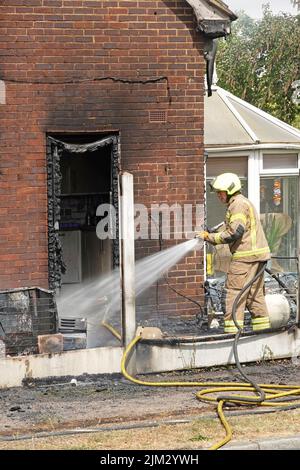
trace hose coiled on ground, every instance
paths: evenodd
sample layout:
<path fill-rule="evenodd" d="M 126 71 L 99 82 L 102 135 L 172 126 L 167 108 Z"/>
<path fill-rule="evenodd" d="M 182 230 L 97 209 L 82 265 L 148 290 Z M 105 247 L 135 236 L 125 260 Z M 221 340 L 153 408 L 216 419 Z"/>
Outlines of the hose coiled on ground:
<path fill-rule="evenodd" d="M 199 387 L 203 388 L 195 394 L 198 400 L 209 402 L 213 402 L 217 403 L 217 413 L 226 433 L 225 437 L 210 448 L 209 450 L 216 450 L 222 447 L 232 439 L 233 432 L 224 412 L 224 408 L 225 404 L 241 405 L 255 405 L 261 407 L 271 407 L 276 408 L 280 411 L 300 407 L 300 385 L 288 385 L 258 384 L 247 376 L 243 370 L 238 357 L 238 342 L 242 333 L 242 329 L 238 323 L 236 317 L 236 311 L 239 300 L 246 290 L 262 275 L 266 268 L 266 262 L 263 262 L 254 278 L 248 283 L 244 287 L 239 293 L 234 302 L 232 310 L 232 318 L 238 330 L 235 336 L 233 344 L 233 351 L 236 365 L 241 375 L 244 379 L 246 383 L 230 382 L 166 382 L 153 382 L 140 380 L 134 377 L 127 372 L 126 366 L 133 349 L 142 338 L 141 336 L 136 336 L 130 343 L 124 352 L 121 363 L 121 369 L 122 373 L 128 380 L 137 384 L 146 386 L 169 387 Z M 236 394 L 216 395 L 221 392 L 239 392 L 248 393 L 240 395 Z M 254 393 L 259 396 L 252 397 L 248 394 Z M 283 401 L 285 404 L 284 408 L 282 405 Z"/>
<path fill-rule="evenodd" d="M 223 446 L 231 440 L 233 432 L 224 412 L 224 407 L 225 403 L 229 403 L 239 405 L 250 405 L 249 395 L 227 395 L 222 397 L 214 396 L 218 393 L 234 392 L 253 393 L 257 393 L 257 389 L 248 383 L 228 382 L 181 382 L 177 381 L 163 382 L 154 382 L 141 380 L 129 374 L 126 369 L 129 358 L 138 342 L 143 338 L 140 336 L 136 336 L 127 347 L 124 352 L 121 363 L 121 371 L 125 378 L 134 383 L 145 386 L 162 387 L 198 387 L 203 389 L 195 393 L 198 400 L 209 402 L 213 402 L 217 403 L 217 410 L 218 416 L 226 432 L 225 438 L 212 446 L 209 450 L 216 450 Z M 279 411 L 300 406 L 300 385 L 285 385 L 259 384 L 258 386 L 262 391 L 265 397 L 263 401 L 256 400 L 251 402 L 252 405 L 271 407 L 276 407 Z M 282 408 L 282 400 L 287 398 L 289 399 Z"/>

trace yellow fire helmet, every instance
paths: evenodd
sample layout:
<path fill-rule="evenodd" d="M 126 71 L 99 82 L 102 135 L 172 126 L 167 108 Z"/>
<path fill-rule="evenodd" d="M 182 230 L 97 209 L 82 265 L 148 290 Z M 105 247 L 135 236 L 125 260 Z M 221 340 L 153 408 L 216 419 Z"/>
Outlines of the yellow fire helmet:
<path fill-rule="evenodd" d="M 223 173 L 215 178 L 210 184 L 211 188 L 215 191 L 224 191 L 230 196 L 237 192 L 238 191 L 240 191 L 242 186 L 239 178 L 236 174 L 232 173 Z"/>

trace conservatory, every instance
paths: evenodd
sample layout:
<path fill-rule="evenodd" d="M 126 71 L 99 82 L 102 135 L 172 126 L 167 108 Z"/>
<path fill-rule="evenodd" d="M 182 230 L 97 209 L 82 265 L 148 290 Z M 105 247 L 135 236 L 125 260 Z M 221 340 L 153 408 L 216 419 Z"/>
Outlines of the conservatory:
<path fill-rule="evenodd" d="M 243 184 L 243 194 L 249 198 L 258 210 L 269 244 L 272 254 L 272 271 L 280 273 L 297 273 L 297 267 L 296 261 L 298 242 L 299 186 L 298 181 L 299 175 L 300 131 L 231 94 L 218 86 L 213 86 L 213 95 L 209 98 L 205 97 L 205 121 L 206 173 L 206 182 L 207 226 L 211 228 L 223 220 L 226 208 L 217 201 L 216 195 L 209 190 L 209 182 L 220 173 L 231 172 L 238 174 Z M 227 246 L 221 245 L 215 248 L 207 246 L 207 278 L 221 278 L 227 270 L 230 254 Z"/>

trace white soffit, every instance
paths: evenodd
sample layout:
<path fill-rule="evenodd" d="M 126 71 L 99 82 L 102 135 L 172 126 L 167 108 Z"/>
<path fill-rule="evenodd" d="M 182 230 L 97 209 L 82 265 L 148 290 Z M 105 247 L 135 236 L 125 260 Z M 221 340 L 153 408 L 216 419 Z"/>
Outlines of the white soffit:
<path fill-rule="evenodd" d="M 235 16 L 228 8 L 224 3 L 215 1 L 215 6 L 213 1 L 205 0 L 186 0 L 192 7 L 194 11 L 198 21 L 205 19 L 214 20 L 224 19 L 228 19 L 232 16 Z"/>

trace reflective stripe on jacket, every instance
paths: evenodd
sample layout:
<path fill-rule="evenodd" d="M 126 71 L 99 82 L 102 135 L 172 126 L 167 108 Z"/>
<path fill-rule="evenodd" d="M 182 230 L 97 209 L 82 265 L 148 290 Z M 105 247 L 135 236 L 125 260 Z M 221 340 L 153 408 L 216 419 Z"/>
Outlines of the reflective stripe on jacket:
<path fill-rule="evenodd" d="M 225 226 L 223 230 L 217 233 L 208 234 L 207 241 L 216 244 L 228 244 L 232 255 L 232 259 L 248 262 L 259 261 L 264 261 L 270 259 L 270 250 L 260 222 L 259 217 L 252 203 L 245 197 L 241 194 L 236 194 L 230 198 L 225 218 Z"/>

